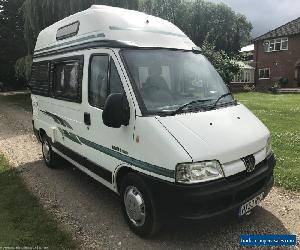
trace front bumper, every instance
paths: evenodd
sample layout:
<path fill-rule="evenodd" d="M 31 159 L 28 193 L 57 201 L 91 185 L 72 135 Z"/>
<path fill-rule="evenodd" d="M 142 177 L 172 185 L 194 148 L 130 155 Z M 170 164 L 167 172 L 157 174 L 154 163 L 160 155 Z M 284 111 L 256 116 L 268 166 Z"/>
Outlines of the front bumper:
<path fill-rule="evenodd" d="M 215 181 L 193 185 L 186 185 L 170 183 L 147 177 L 144 178 L 150 186 L 161 210 L 167 214 L 186 219 L 204 219 L 213 217 L 232 211 L 237 210 L 241 205 L 250 200 L 259 194 L 263 192 L 265 197 L 268 194 L 272 187 L 274 182 L 273 172 L 276 162 L 274 154 L 272 154 L 259 164 L 257 164 L 255 169 L 252 173 L 248 173 L 245 171 L 235 175 Z"/>

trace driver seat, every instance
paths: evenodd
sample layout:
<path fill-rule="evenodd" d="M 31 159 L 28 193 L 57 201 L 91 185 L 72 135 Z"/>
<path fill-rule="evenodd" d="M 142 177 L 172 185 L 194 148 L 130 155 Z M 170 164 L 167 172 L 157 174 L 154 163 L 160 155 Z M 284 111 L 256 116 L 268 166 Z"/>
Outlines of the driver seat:
<path fill-rule="evenodd" d="M 162 70 L 161 66 L 155 65 L 153 65 L 153 66 L 149 68 L 149 75 L 145 83 L 144 82 L 144 87 L 147 88 L 151 86 L 151 87 L 155 87 L 160 90 L 166 90 L 164 91 L 170 92 L 170 90 L 164 78 L 161 74 L 162 74 Z"/>

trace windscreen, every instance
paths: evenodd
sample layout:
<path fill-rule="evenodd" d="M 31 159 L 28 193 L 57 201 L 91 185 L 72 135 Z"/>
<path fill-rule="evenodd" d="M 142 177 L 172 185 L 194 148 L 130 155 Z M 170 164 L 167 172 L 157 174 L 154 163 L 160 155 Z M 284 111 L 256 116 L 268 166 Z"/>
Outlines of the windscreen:
<path fill-rule="evenodd" d="M 161 49 L 141 49 L 131 50 L 123 50 L 122 54 L 130 74 L 136 86 L 140 96 L 147 111 L 153 113 L 160 112 L 167 112 L 174 111 L 183 105 L 191 102 L 196 101 L 194 106 L 200 107 L 211 105 L 221 96 L 229 92 L 228 88 L 214 68 L 204 56 L 190 51 L 167 50 Z M 228 96 L 219 101 L 220 104 L 232 101 L 232 96 Z"/>

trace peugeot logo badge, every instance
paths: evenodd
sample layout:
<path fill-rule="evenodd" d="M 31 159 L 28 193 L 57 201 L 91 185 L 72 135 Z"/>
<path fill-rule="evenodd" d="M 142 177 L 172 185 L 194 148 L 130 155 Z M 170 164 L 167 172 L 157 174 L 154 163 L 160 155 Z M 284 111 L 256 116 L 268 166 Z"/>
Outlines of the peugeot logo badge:
<path fill-rule="evenodd" d="M 243 157 L 242 160 L 243 161 L 246 168 L 246 171 L 249 172 L 249 173 L 254 171 L 255 167 L 255 157 L 252 155 L 248 155 L 250 156 Z"/>

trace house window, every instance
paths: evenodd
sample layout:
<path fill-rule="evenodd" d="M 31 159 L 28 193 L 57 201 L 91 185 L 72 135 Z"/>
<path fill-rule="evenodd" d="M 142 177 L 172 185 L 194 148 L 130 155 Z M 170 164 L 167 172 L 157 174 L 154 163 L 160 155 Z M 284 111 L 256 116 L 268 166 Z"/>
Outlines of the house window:
<path fill-rule="evenodd" d="M 265 68 L 263 69 L 259 69 L 259 79 L 270 79 L 270 70 L 269 68 Z"/>
<path fill-rule="evenodd" d="M 270 41 L 265 41 L 263 45 L 264 47 L 264 51 L 266 52 L 270 52 Z"/>
<path fill-rule="evenodd" d="M 232 82 L 237 83 L 253 83 L 254 81 L 254 69 L 242 69 L 239 73 L 235 75 Z"/>
<path fill-rule="evenodd" d="M 281 50 L 288 50 L 288 38 L 284 38 L 283 40 L 282 38 L 281 45 Z"/>
<path fill-rule="evenodd" d="M 263 45 L 264 45 L 264 51 L 267 52 L 279 51 L 284 50 L 288 50 L 288 38 L 277 38 L 279 39 L 274 39 L 265 41 Z"/>

